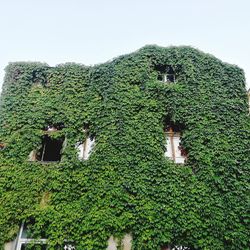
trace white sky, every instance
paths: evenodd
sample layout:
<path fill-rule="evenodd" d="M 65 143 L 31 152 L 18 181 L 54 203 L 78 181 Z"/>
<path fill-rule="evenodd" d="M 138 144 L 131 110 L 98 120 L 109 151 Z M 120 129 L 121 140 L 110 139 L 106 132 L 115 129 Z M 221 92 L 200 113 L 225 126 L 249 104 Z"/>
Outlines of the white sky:
<path fill-rule="evenodd" d="M 19 61 L 38 61 L 45 62 L 52 66 L 56 64 L 67 62 L 77 62 L 89 65 L 104 62 L 120 55 L 134 51 L 147 44 L 157 44 L 161 46 L 178 45 L 190 45 L 203 51 L 212 54 L 226 62 L 238 65 L 245 70 L 249 89 L 250 85 L 250 0 L 113 0 L 0 0 L 0 86 L 3 81 L 4 69 L 8 62 Z"/>

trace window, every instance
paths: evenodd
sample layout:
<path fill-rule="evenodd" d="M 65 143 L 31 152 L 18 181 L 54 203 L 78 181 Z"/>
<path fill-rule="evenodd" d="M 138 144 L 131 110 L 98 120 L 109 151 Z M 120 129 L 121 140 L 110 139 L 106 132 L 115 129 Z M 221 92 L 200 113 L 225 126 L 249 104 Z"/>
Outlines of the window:
<path fill-rule="evenodd" d="M 39 245 L 41 250 L 45 250 L 46 249 L 46 245 L 47 239 L 38 239 L 40 240 L 29 238 L 28 236 L 27 227 L 26 223 L 23 223 L 21 226 L 18 236 L 17 241 L 16 248 L 14 249 L 18 250 L 22 250 L 31 249 L 27 247 L 28 244 L 32 244 Z"/>
<path fill-rule="evenodd" d="M 42 145 L 39 150 L 33 150 L 29 155 L 29 160 L 31 161 L 35 161 L 37 160 L 43 162 L 57 162 L 61 160 L 61 156 L 65 140 L 64 136 L 59 136 L 58 131 L 65 127 L 64 126 L 61 122 L 60 124 L 55 124 L 46 126 L 44 129 L 44 135 L 42 138 Z"/>
<path fill-rule="evenodd" d="M 89 157 L 94 147 L 95 143 L 95 139 L 96 138 L 88 136 L 90 137 L 87 137 L 87 138 L 84 143 L 78 143 L 76 146 L 76 147 L 78 150 L 78 159 L 81 160 L 87 160 Z"/>
<path fill-rule="evenodd" d="M 48 249 L 47 244 L 47 238 L 35 239 L 28 237 L 27 223 L 23 223 L 20 228 L 20 229 L 16 242 L 16 246 L 15 250 L 22 250 L 35 249 L 44 250 Z M 75 246 L 67 241 L 65 241 L 64 245 L 58 248 L 58 249 L 69 250 L 75 250 Z M 29 247 L 33 246 L 32 247 L 32 248 Z"/>
<path fill-rule="evenodd" d="M 42 140 L 42 147 L 41 149 L 36 156 L 37 160 L 45 162 L 53 162 L 60 161 L 61 159 L 61 154 L 63 146 L 64 138 L 60 138 L 56 139 L 49 136 L 50 135 L 45 135 Z"/>
<path fill-rule="evenodd" d="M 158 70 L 158 76 L 157 78 L 160 82 L 161 81 L 165 83 L 172 83 L 176 82 L 176 75 L 174 70 L 172 66 L 168 65 L 158 65 L 156 68 L 157 72 Z"/>
<path fill-rule="evenodd" d="M 186 159 L 186 153 L 184 149 L 181 145 L 181 139 L 179 130 L 178 132 L 175 132 L 173 128 L 174 127 L 169 127 L 169 128 L 166 134 L 166 147 L 165 156 L 169 158 L 178 164 L 184 164 Z"/>

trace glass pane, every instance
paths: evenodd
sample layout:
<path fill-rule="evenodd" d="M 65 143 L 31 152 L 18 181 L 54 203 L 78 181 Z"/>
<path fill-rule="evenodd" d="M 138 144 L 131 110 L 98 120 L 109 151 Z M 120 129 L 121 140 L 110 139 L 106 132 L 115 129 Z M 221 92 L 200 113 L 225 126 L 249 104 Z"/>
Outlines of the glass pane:
<path fill-rule="evenodd" d="M 84 147 L 85 145 L 84 152 L 84 160 L 87 160 L 89 157 L 94 146 L 95 142 L 95 138 L 91 138 L 89 136 L 86 140 L 85 144 Z"/>
<path fill-rule="evenodd" d="M 166 147 L 165 156 L 172 159 L 172 154 L 173 156 L 172 150 L 171 141 L 169 136 L 167 136 L 166 140 L 167 138 L 166 144 L 167 142 Z"/>

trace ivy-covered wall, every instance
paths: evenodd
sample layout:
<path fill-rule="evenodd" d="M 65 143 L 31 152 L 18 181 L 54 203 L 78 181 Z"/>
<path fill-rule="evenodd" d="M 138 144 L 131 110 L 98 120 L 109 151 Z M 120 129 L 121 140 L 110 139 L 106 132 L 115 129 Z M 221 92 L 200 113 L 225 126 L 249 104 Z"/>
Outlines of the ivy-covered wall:
<path fill-rule="evenodd" d="M 242 70 L 236 66 L 224 63 L 212 56 L 189 47 L 170 47 L 146 46 L 132 54 L 121 56 L 109 62 L 91 67 L 71 63 L 52 67 L 39 63 L 11 63 L 7 65 L 0 106 L 0 140 L 1 144 L 0 157 L 0 240 L 1 244 L 16 237 L 21 222 L 32 218 L 35 223 L 32 229 L 32 237 L 38 237 L 42 234 L 49 239 L 51 249 L 63 243 L 65 239 L 73 241 L 77 249 L 99 250 L 107 248 L 107 239 L 112 235 L 122 238 L 126 233 L 133 233 L 133 249 L 138 250 L 150 249 L 155 250 L 170 244 L 186 246 L 192 249 L 209 249 L 213 250 L 232 249 L 250 249 L 249 207 L 250 131 L 247 99 L 244 74 Z M 29 162 L 28 157 L 31 151 L 41 147 L 41 139 L 44 133 L 43 128 L 51 124 L 61 124 L 65 127 L 53 136 L 66 138 L 61 161 L 57 163 Z M 187 162 L 183 165 L 176 164 L 164 156 L 166 140 L 164 130 L 168 122 L 182 125 L 182 143 L 188 154 Z M 96 144 L 90 158 L 85 161 L 79 161 L 75 146 L 77 142 L 86 140 L 87 133 L 82 130 L 85 125 L 89 126 L 89 134 L 95 136 Z M 157 66 L 171 65 L 176 73 L 176 82 L 170 85 L 157 80 Z"/>

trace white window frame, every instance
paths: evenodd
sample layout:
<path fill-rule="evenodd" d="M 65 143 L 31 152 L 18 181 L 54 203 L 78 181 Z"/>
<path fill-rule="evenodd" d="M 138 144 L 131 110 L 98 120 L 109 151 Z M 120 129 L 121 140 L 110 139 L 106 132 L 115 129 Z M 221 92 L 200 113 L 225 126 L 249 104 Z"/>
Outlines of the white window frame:
<path fill-rule="evenodd" d="M 170 83 L 175 83 L 176 81 L 175 74 L 163 73 L 162 76 L 162 82 L 172 84 Z M 170 76 L 173 76 L 173 81 L 171 81 L 167 78 Z"/>
<path fill-rule="evenodd" d="M 24 223 L 22 223 L 18 236 L 15 250 L 21 250 L 22 246 L 23 245 L 30 244 L 28 243 L 35 244 L 45 244 L 47 243 L 47 239 L 35 239 L 22 237 L 24 230 Z"/>
<path fill-rule="evenodd" d="M 76 147 L 78 151 L 78 159 L 81 160 L 88 160 L 92 152 L 95 145 L 95 138 L 93 137 L 88 136 L 84 142 L 84 143 L 77 144 Z"/>

